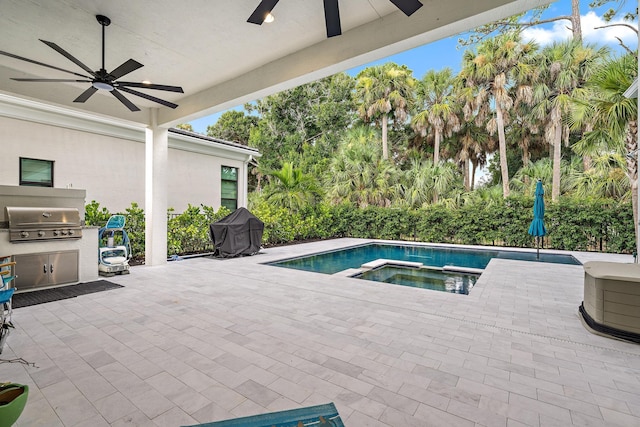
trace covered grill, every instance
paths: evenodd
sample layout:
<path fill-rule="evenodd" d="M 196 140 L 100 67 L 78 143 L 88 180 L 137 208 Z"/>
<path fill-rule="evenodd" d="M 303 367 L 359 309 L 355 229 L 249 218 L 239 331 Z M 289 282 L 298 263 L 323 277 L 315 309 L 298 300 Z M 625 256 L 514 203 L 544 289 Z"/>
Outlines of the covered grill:
<path fill-rule="evenodd" d="M 78 239 L 82 237 L 82 225 L 78 209 L 74 208 L 44 207 L 12 207 L 6 206 L 6 217 L 8 221 L 10 236 L 9 240 L 14 243 L 21 242 L 27 242 L 45 240 L 55 240 Z"/>
<path fill-rule="evenodd" d="M 242 206 L 232 213 L 218 221 L 210 225 L 210 235 L 213 241 L 217 255 L 224 257 L 231 257 L 243 255 L 252 255 L 259 252 L 264 228 L 264 223 Z"/>

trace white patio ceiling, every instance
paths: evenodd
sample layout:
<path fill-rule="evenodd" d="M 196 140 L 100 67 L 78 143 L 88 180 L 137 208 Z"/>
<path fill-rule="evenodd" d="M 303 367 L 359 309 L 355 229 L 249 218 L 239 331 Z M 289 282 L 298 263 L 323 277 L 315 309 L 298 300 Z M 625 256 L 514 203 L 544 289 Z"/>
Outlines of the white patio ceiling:
<path fill-rule="evenodd" d="M 72 103 L 74 99 L 88 87 L 88 83 L 29 83 L 12 81 L 9 77 L 70 78 L 68 74 L 0 55 L 0 92 L 143 124 L 149 124 L 151 108 L 159 107 L 158 123 L 166 127 L 210 114 L 405 50 L 455 34 L 477 26 L 549 2 L 545 0 L 446 0 L 422 0 L 424 6 L 408 18 L 388 0 L 341 0 L 339 4 L 343 35 L 326 39 L 323 0 L 281 0 L 274 9 L 275 23 L 259 26 L 245 22 L 260 0 L 55 0 L 1 0 L 0 5 L 0 50 L 73 71 L 83 72 L 78 67 L 37 39 L 54 42 L 93 69 L 99 69 L 101 61 L 101 28 L 94 16 L 98 14 L 107 15 L 113 21 L 106 29 L 106 70 L 111 70 L 131 57 L 145 66 L 129 74 L 124 80 L 183 86 L 185 94 L 147 90 L 149 94 L 177 103 L 179 107 L 174 110 L 131 95 L 126 96 L 143 110 L 132 113 L 108 93 L 100 91 L 83 104 Z"/>

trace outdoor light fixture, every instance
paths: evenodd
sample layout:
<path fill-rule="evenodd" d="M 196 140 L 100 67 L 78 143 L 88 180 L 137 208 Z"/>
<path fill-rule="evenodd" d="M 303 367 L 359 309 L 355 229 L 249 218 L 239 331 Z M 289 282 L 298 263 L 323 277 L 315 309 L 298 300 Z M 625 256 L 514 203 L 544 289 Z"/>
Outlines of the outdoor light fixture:
<path fill-rule="evenodd" d="M 113 91 L 114 89 L 113 85 L 108 82 L 104 81 L 94 81 L 92 84 L 93 88 L 103 90 L 109 91 Z"/>
<path fill-rule="evenodd" d="M 268 13 L 265 18 L 264 21 L 266 23 L 272 23 L 275 19 L 275 18 L 272 13 Z"/>

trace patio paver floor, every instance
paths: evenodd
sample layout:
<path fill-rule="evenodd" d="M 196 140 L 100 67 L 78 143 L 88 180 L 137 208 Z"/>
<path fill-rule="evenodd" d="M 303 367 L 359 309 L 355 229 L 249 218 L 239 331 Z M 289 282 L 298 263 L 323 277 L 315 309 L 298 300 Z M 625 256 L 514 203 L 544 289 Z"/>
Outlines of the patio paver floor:
<path fill-rule="evenodd" d="M 582 327 L 577 311 L 583 295 L 583 267 L 494 259 L 469 295 L 451 294 L 261 265 L 265 262 L 362 242 L 355 238 L 266 249 L 260 256 L 226 260 L 195 258 L 155 267 L 133 267 L 131 275 L 109 278 L 125 288 L 14 310 L 15 328 L 0 359 L 23 358 L 38 368 L 14 363 L 0 363 L 0 381 L 10 380 L 30 385 L 29 402 L 17 426 L 167 426 L 188 425 L 330 402 L 334 402 L 347 426 L 640 426 L 640 346 L 591 334 Z M 592 257 L 630 262 L 630 257 L 581 253 L 582 261 Z"/>

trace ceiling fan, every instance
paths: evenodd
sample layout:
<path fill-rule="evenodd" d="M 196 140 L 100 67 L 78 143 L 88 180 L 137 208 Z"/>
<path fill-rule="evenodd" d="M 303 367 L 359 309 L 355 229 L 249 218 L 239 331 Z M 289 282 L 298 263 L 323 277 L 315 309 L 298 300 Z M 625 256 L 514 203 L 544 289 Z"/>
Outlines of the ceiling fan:
<path fill-rule="evenodd" d="M 40 39 L 45 44 L 61 54 L 87 72 L 89 76 L 2 51 L 0 53 L 6 56 L 82 77 L 84 79 L 52 79 L 30 78 L 10 78 L 15 81 L 32 82 L 74 82 L 91 83 L 90 87 L 77 97 L 73 102 L 84 103 L 98 90 L 108 91 L 131 111 L 140 111 L 140 109 L 124 96 L 120 91 L 146 99 L 171 108 L 177 108 L 177 104 L 140 92 L 131 88 L 141 88 L 183 93 L 182 87 L 154 84 L 147 82 L 134 82 L 118 81 L 118 79 L 144 66 L 131 58 L 110 72 L 105 70 L 105 27 L 110 25 L 111 21 L 108 17 L 101 15 L 95 15 L 102 28 L 102 66 L 99 70 L 94 71 L 72 55 L 54 43 Z"/>
<path fill-rule="evenodd" d="M 341 26 L 339 12 L 338 0 L 323 0 L 324 4 L 325 18 L 327 37 L 333 37 L 341 34 Z M 279 0 L 262 0 L 258 6 L 250 16 L 247 22 L 261 25 L 273 9 Z M 418 0 L 389 0 L 406 15 L 410 16 L 424 5 Z"/>

